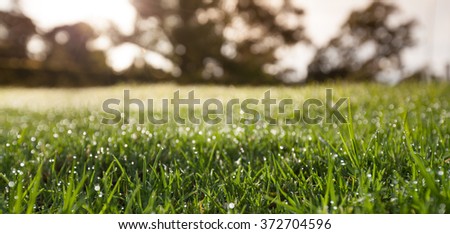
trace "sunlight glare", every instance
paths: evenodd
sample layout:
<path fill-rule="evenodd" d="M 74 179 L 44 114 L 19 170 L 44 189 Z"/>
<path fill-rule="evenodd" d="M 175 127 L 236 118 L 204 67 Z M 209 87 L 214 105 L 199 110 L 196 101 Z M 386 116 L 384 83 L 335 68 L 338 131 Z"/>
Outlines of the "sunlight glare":
<path fill-rule="evenodd" d="M 131 66 L 134 62 L 136 57 L 140 57 L 142 49 L 136 45 L 129 43 L 125 43 L 121 45 L 113 48 L 107 51 L 107 63 L 117 72 L 121 72 L 125 70 Z"/>

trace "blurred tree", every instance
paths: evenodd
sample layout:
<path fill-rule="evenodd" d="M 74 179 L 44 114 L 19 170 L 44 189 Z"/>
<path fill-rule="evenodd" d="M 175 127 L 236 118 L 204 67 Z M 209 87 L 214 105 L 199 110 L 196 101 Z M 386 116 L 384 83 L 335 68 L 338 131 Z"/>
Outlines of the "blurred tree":
<path fill-rule="evenodd" d="M 181 76 L 178 80 L 183 83 L 196 82 L 241 83 L 269 83 L 280 82 L 267 72 L 267 65 L 277 63 L 276 50 L 282 47 L 292 45 L 307 39 L 304 35 L 304 30 L 301 24 L 301 19 L 304 13 L 302 9 L 292 4 L 290 0 L 284 0 L 276 2 L 265 0 L 189 0 L 131 0 L 140 16 L 136 24 L 136 33 L 125 40 L 138 44 L 147 49 L 151 49 L 164 55 L 174 64 L 176 73 Z"/>
<path fill-rule="evenodd" d="M 98 37 L 97 36 L 93 29 L 87 23 L 77 23 L 72 25 L 66 25 L 57 27 L 44 35 L 44 38 L 47 44 L 47 57 L 45 61 L 46 66 L 52 69 L 61 70 L 71 70 L 77 72 L 83 71 L 96 72 L 107 71 L 108 69 L 106 62 L 106 57 L 102 51 L 91 51 L 88 47 L 88 43 Z"/>
<path fill-rule="evenodd" d="M 403 50 L 414 45 L 414 41 L 412 35 L 412 30 L 415 25 L 415 21 L 411 20 L 398 24 L 393 24 L 391 20 L 398 10 L 396 5 L 382 1 L 375 0 L 364 10 L 352 12 L 345 24 L 343 25 L 341 33 L 330 41 L 328 45 L 318 50 L 312 62 L 308 68 L 308 81 L 322 82 L 328 80 L 344 79 L 359 80 L 370 80 L 374 79 L 381 74 L 388 76 L 395 74 L 398 79 L 403 68 L 401 54 Z"/>
<path fill-rule="evenodd" d="M 27 45 L 31 37 L 36 34 L 36 28 L 34 24 L 31 19 L 26 16 L 19 13 L 11 12 L 0 12 L 0 57 L 6 59 L 27 59 Z"/>
<path fill-rule="evenodd" d="M 90 49 L 88 45 L 92 41 L 98 36 L 91 26 L 85 23 L 77 23 L 72 25 L 65 25 L 57 27 L 46 33 L 43 36 L 47 46 L 46 58 L 43 62 L 44 68 L 55 76 L 54 79 L 60 82 L 56 85 L 71 86 L 103 85 L 112 83 L 110 75 L 111 69 L 106 63 L 106 56 L 104 52 L 99 50 L 95 51 Z"/>
<path fill-rule="evenodd" d="M 100 85 L 110 84 L 114 82 L 110 72 L 111 68 L 106 65 L 106 57 L 104 51 L 93 51 L 88 48 L 88 43 L 95 39 L 97 36 L 93 29 L 87 24 L 83 23 L 79 23 L 72 25 L 67 25 L 58 27 L 46 33 L 38 31 L 32 20 L 26 16 L 22 14 L 20 0 L 14 0 L 11 12 L 0 12 L 0 84 L 15 85 L 38 86 L 77 86 Z"/>

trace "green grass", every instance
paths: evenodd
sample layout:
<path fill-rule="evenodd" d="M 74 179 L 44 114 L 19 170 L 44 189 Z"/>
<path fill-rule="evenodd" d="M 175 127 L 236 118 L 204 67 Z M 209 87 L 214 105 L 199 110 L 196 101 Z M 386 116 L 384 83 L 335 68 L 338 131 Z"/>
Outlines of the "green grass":
<path fill-rule="evenodd" d="M 325 97 L 325 88 L 334 87 L 335 97 L 350 97 L 351 105 L 342 109 L 348 120 L 347 124 L 290 125 L 244 124 L 230 125 L 179 125 L 172 123 L 160 126 L 148 124 L 104 125 L 100 123 L 102 115 L 99 103 L 107 96 L 120 96 L 123 86 L 82 90 L 44 90 L 0 89 L 0 96 L 3 103 L 0 108 L 0 213 L 254 213 L 450 213 L 450 86 L 446 84 L 413 84 L 390 87 L 373 84 L 347 84 L 290 88 L 285 87 L 271 88 L 277 98 L 290 97 L 300 102 L 309 97 Z M 184 91 L 192 89 L 202 98 L 219 96 L 225 100 L 230 98 L 261 97 L 268 88 L 180 87 L 169 85 L 130 87 L 143 98 L 168 97 L 177 89 Z M 69 103 L 95 101 L 83 106 L 51 104 L 62 99 Z M 102 98 L 97 98 L 96 93 L 102 93 Z M 15 104 L 16 97 L 23 101 Z M 235 204 L 230 210 L 229 203 Z"/>

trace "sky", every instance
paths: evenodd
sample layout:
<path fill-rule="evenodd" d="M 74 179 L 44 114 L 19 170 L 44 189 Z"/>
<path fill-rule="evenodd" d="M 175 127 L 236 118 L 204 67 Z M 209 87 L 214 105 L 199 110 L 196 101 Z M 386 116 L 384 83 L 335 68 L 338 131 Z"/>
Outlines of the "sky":
<path fill-rule="evenodd" d="M 429 64 L 435 73 L 444 76 L 446 64 L 450 63 L 450 14 L 450 0 L 390 0 L 400 5 L 401 11 L 395 21 L 400 21 L 412 18 L 417 18 L 419 24 L 415 31 L 415 36 L 418 41 L 416 48 L 407 50 L 403 56 L 407 71 L 411 71 Z M 87 21 L 99 30 L 105 29 L 109 22 L 113 22 L 125 34 L 132 33 L 136 12 L 127 0 L 21 0 L 23 5 L 23 11 L 34 20 L 38 27 L 45 31 L 62 24 L 69 24 L 81 21 Z M 304 20 L 307 34 L 312 40 L 316 47 L 326 45 L 330 38 L 336 35 L 351 11 L 364 8 L 370 1 L 364 0 L 294 0 L 304 8 L 306 12 Z M 282 64 L 296 67 L 302 75 L 306 75 L 306 67 L 314 53 L 314 48 L 300 44 L 288 52 L 292 54 L 287 57 L 284 53 Z M 134 46 L 129 44 L 116 48 L 110 48 L 107 53 L 109 58 L 109 63 L 119 70 L 125 68 L 131 64 L 133 56 L 141 52 Z M 0 9 L 6 10 L 10 7 L 9 0 L 0 0 Z M 109 47 L 106 39 L 102 38 L 99 42 L 105 48 Z M 152 54 L 153 59 L 164 63 L 160 57 Z M 168 68 L 167 63 L 160 66 Z"/>

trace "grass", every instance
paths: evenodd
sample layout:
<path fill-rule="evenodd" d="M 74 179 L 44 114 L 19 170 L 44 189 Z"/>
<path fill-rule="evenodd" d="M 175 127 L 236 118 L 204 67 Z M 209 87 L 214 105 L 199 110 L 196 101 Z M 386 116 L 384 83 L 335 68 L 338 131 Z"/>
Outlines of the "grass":
<path fill-rule="evenodd" d="M 120 125 L 101 125 L 101 102 L 110 97 L 121 97 L 124 88 L 132 89 L 132 94 L 142 99 L 170 97 L 174 91 L 179 89 L 185 94 L 193 88 L 199 98 L 216 97 L 225 100 L 233 98 L 261 97 L 268 87 L 180 87 L 168 85 L 99 88 L 79 90 L 23 89 L 0 89 L 0 162 L 0 213 L 7 213 L 225 213 L 450 213 L 450 85 L 410 83 L 394 87 L 372 84 L 344 84 L 290 88 L 286 87 L 271 88 L 276 98 L 292 98 L 300 103 L 308 97 L 324 98 L 326 88 L 333 87 L 335 97 L 349 97 L 351 105 L 342 109 L 349 123 L 278 125 L 259 124 L 209 125 L 205 123 L 181 125 L 171 123 L 163 125 L 140 124 Z"/>

